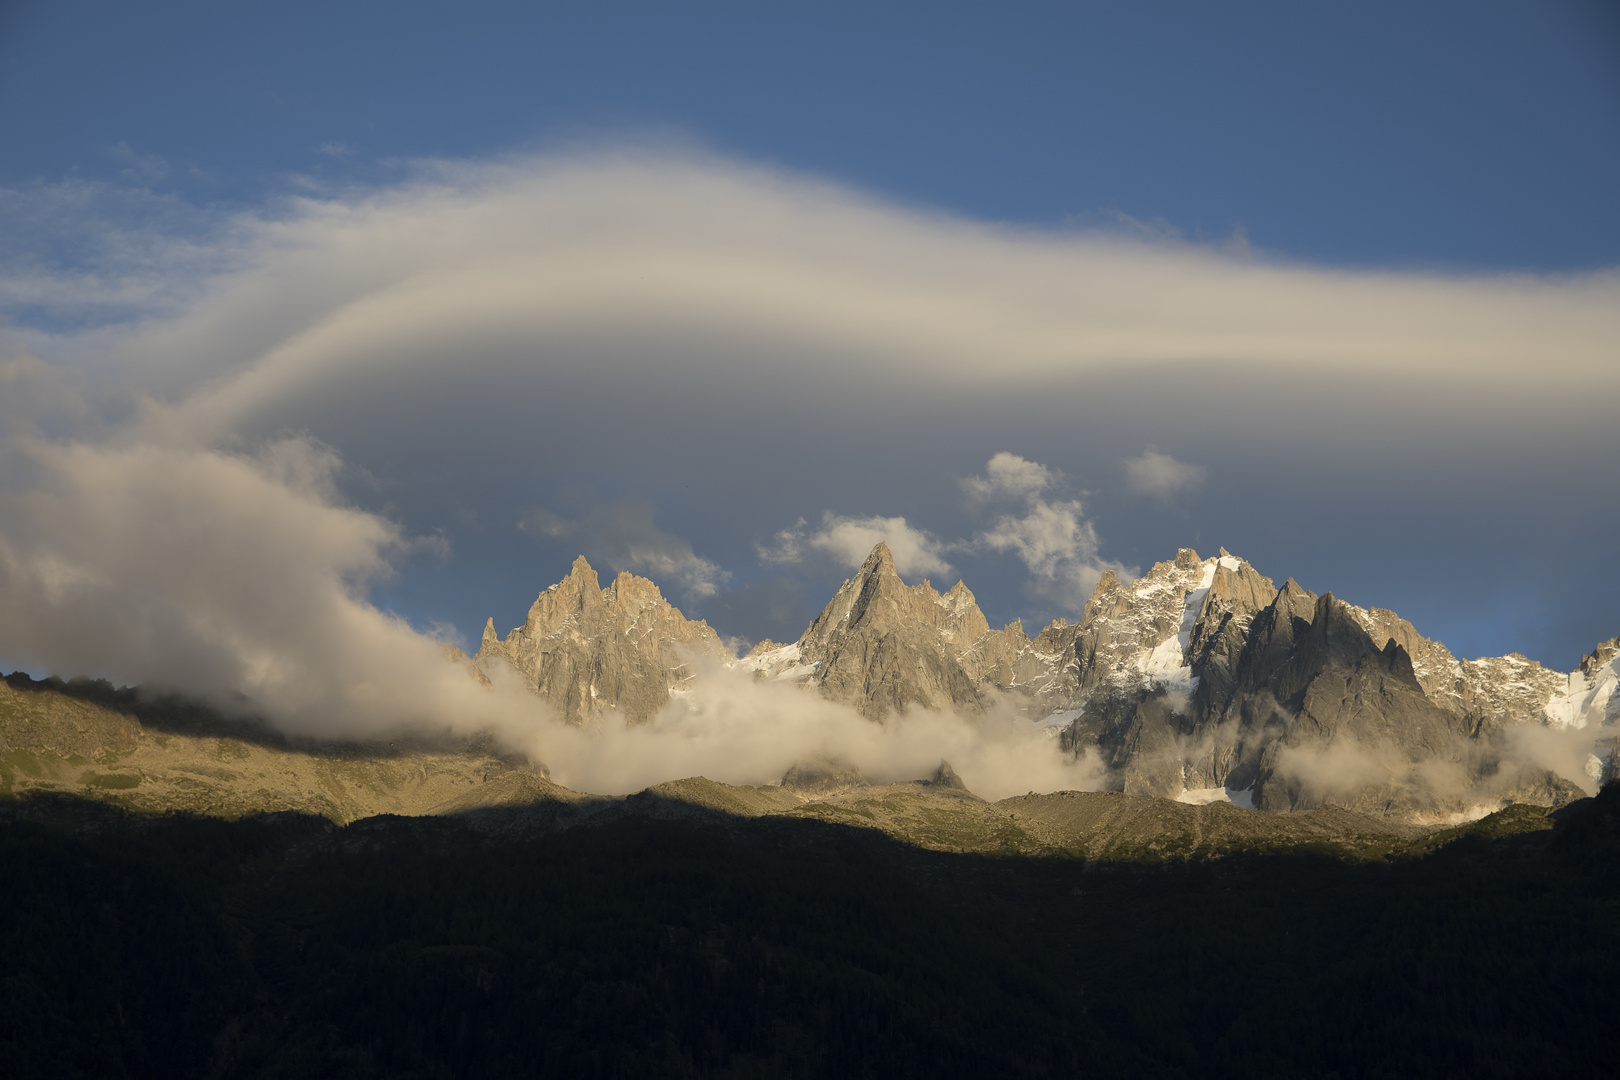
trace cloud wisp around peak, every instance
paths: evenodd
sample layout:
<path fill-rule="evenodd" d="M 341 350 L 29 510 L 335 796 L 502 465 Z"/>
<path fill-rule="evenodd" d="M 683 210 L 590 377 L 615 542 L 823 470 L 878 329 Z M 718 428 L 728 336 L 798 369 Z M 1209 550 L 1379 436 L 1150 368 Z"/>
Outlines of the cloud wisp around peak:
<path fill-rule="evenodd" d="M 660 529 L 654 524 L 655 507 L 649 498 L 630 496 L 608 504 L 587 500 L 570 518 L 543 506 L 531 507 L 520 520 L 519 527 L 528 534 L 571 542 L 612 568 L 644 575 L 667 587 L 671 585 L 690 598 L 701 600 L 715 596 L 733 575 L 713 561 L 696 554 L 690 541 Z"/>
<path fill-rule="evenodd" d="M 886 543 L 894 558 L 897 572 L 905 576 L 950 574 L 953 570 L 946 557 L 948 545 L 927 531 L 913 526 L 903 517 L 847 516 L 824 511 L 819 528 L 811 529 L 803 517 L 791 528 L 778 531 L 769 544 L 759 545 L 756 550 L 762 563 L 769 565 L 796 565 L 813 554 L 828 558 L 840 568 L 855 569 L 861 566 L 879 542 Z"/>

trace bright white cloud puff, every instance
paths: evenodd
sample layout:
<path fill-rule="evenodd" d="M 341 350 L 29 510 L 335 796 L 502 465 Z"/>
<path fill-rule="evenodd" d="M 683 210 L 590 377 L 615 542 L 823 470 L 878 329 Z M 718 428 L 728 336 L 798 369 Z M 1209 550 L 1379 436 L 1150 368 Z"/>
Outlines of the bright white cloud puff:
<path fill-rule="evenodd" d="M 838 566 L 850 569 L 860 568 L 879 541 L 887 544 L 894 559 L 897 572 L 903 576 L 940 575 L 951 573 L 952 567 L 945 557 L 946 545 L 925 530 L 910 525 L 904 517 L 868 516 L 864 517 L 842 516 L 828 511 L 823 514 L 819 529 L 810 530 L 802 517 L 792 528 L 777 532 L 770 545 L 761 545 L 757 550 L 762 562 L 779 565 L 801 563 L 811 552 L 827 556 Z"/>

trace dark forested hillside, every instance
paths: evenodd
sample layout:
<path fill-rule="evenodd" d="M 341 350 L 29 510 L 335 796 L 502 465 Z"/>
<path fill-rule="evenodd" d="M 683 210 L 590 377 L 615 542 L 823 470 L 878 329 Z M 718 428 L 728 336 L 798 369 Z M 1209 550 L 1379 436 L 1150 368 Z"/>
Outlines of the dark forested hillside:
<path fill-rule="evenodd" d="M 1620 787 L 1545 818 L 1511 811 L 1379 861 L 1308 852 L 1160 861 L 951 854 L 915 848 L 880 832 L 807 818 L 631 815 L 522 839 L 473 829 L 455 818 L 371 818 L 340 829 L 321 819 L 285 813 L 231 822 L 174 815 L 141 819 L 101 804 L 42 794 L 0 806 L 0 1076 L 370 1077 L 533 1076 L 1228 1076 L 1604 1076 L 1612 1070 L 1613 960 L 1620 945 Z"/>

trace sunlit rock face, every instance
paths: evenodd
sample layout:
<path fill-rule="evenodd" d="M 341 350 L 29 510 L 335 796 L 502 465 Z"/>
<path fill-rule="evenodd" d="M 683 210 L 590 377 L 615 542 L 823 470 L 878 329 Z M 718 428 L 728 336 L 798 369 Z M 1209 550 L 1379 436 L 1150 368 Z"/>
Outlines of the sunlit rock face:
<path fill-rule="evenodd" d="M 1249 564 L 1222 551 L 1219 557 L 1203 560 L 1192 549 L 1181 549 L 1174 560 L 1156 564 L 1146 575 L 1128 584 L 1105 574 L 1078 625 L 1057 631 L 1072 641 L 1072 677 L 1065 680 L 1066 714 L 1073 718 L 1063 735 L 1065 746 L 1073 751 L 1098 753 L 1115 772 L 1122 789 L 1134 794 L 1176 796 L 1189 789 L 1220 788 L 1213 778 L 1185 768 L 1192 717 L 1199 715 L 1199 692 L 1233 682 L 1236 657 L 1243 651 L 1253 619 L 1278 596 L 1271 580 L 1260 576 Z"/>
<path fill-rule="evenodd" d="M 565 579 L 540 593 L 523 624 L 500 640 L 490 619 L 473 664 L 486 673 L 497 664 L 505 664 L 522 676 L 528 688 L 547 699 L 566 719 L 577 723 L 597 718 L 615 709 L 630 723 L 643 723 L 657 713 L 694 676 L 693 661 L 704 656 L 727 662 L 735 659 L 704 620 L 689 620 L 666 600 L 654 582 L 623 572 L 609 586 L 601 589 L 596 571 L 580 556 Z"/>
<path fill-rule="evenodd" d="M 826 698 L 852 705 L 874 721 L 913 707 L 974 713 L 984 707 L 976 676 L 963 663 L 963 652 L 991 632 L 974 596 L 961 581 L 942 596 L 927 580 L 913 587 L 903 584 L 886 543 L 877 545 L 855 576 L 845 581 L 798 642 L 784 647 L 765 641 L 740 663 L 765 678 L 796 681 L 815 688 Z"/>
<path fill-rule="evenodd" d="M 736 661 L 705 622 L 686 620 L 649 581 L 624 573 L 604 590 L 585 559 L 536 600 L 525 623 L 501 641 L 489 625 L 473 666 L 482 673 L 507 664 L 570 720 L 583 723 L 614 709 L 636 724 L 650 718 L 695 677 L 693 658 L 706 655 L 764 680 L 784 681 L 851 707 L 877 723 L 914 708 L 978 716 L 995 707 L 1047 730 L 1060 753 L 1091 756 L 1117 791 L 1197 802 L 1222 801 L 1283 812 L 1335 805 L 1388 816 L 1443 821 L 1479 815 L 1516 800 L 1556 806 L 1583 794 L 1569 777 L 1600 783 L 1615 776 L 1620 638 L 1603 643 L 1570 674 L 1556 673 L 1518 655 L 1461 662 L 1391 611 L 1360 608 L 1287 579 L 1280 588 L 1246 561 L 1223 551 L 1208 559 L 1187 548 L 1131 582 L 1105 573 L 1076 622 L 1056 621 L 1031 638 L 1018 622 L 992 630 L 964 582 L 941 594 L 927 581 L 905 585 L 887 546 L 881 543 L 791 645 L 765 641 Z M 1553 740 L 1552 750 L 1581 759 L 1559 777 L 1548 753 L 1528 753 L 1525 733 Z"/>
<path fill-rule="evenodd" d="M 1581 796 L 1578 787 L 1518 752 L 1512 735 L 1527 728 L 1592 728 L 1589 776 L 1596 782 L 1614 774 L 1616 642 L 1602 644 L 1572 675 L 1557 674 L 1519 656 L 1461 662 L 1392 612 L 1359 608 L 1328 594 L 1317 596 L 1289 578 L 1280 589 L 1247 562 L 1224 551 L 1207 560 L 1188 548 L 1129 583 L 1105 573 L 1077 622 L 1056 621 L 1031 639 L 1018 623 L 990 630 L 963 583 L 942 596 L 928 583 L 906 587 L 881 544 L 794 645 L 765 642 L 740 663 L 762 677 L 796 681 L 878 719 L 913 706 L 977 713 L 997 698 L 1060 736 L 1063 751 L 1099 757 L 1116 788 L 1137 795 L 1228 801 L 1281 812 L 1339 805 L 1382 814 L 1440 821 L 1473 815 L 1516 800 L 1556 805 Z"/>

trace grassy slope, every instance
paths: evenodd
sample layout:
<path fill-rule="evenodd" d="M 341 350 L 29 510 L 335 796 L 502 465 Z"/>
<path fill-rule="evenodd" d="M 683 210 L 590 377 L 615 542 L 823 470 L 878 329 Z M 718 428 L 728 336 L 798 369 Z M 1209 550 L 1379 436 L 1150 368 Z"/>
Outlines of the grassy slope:
<path fill-rule="evenodd" d="M 990 804 L 960 787 L 922 782 L 860 787 L 816 795 L 781 787 L 733 787 L 698 777 L 664 783 L 625 799 L 583 795 L 550 783 L 542 770 L 485 748 L 387 744 L 297 744 L 274 732 L 221 718 L 181 701 L 150 702 L 101 684 L 34 683 L 21 675 L 0 682 L 0 797 L 55 793 L 99 800 L 139 814 L 187 813 L 229 819 L 291 810 L 344 824 L 381 814 L 466 816 L 488 830 L 530 833 L 616 816 L 748 818 L 784 814 L 876 831 L 914 845 L 941 851 L 1056 855 L 1096 860 L 1206 859 L 1248 852 L 1314 852 L 1365 860 L 1433 849 L 1474 828 L 1523 830 L 1541 827 L 1545 810 L 1515 807 L 1481 825 L 1459 829 L 1420 829 L 1334 807 L 1291 815 L 1262 814 L 1222 804 L 1199 806 L 1106 793 L 1069 792 L 1016 797 Z"/>
<path fill-rule="evenodd" d="M 520 793 L 543 796 L 554 789 L 539 771 L 486 749 L 442 748 L 423 745 L 302 745 L 253 725 L 225 721 L 197 707 L 174 701 L 147 702 L 96 683 L 61 687 L 13 676 L 0 683 L 0 795 L 52 790 L 105 799 L 136 812 L 185 812 L 230 818 L 292 809 L 343 823 L 381 813 L 425 814 L 443 807 L 468 807 Z M 497 788 L 480 796 L 480 789 L 496 780 Z"/>

